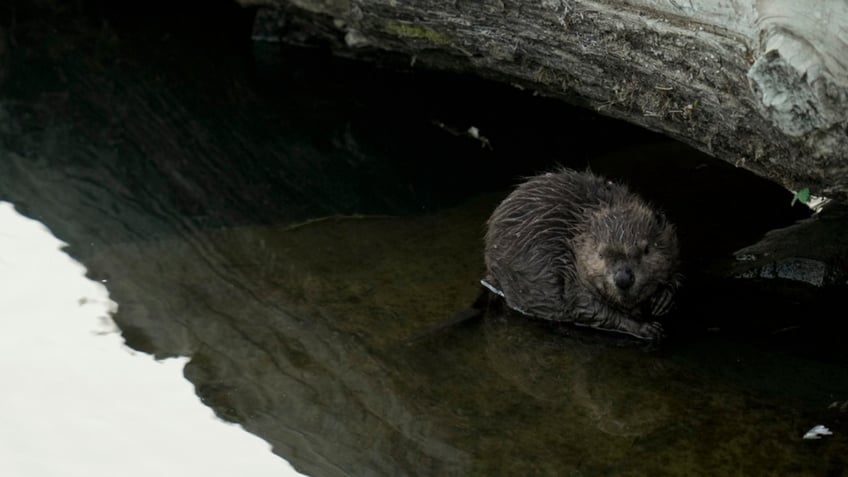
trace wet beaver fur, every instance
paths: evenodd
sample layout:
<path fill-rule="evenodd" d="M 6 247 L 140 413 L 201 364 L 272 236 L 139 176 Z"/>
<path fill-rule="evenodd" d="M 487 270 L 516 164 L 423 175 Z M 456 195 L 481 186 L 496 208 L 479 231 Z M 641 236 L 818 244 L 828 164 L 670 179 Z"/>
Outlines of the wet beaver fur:
<path fill-rule="evenodd" d="M 504 298 L 508 306 L 527 315 L 626 333 L 644 339 L 658 339 L 664 334 L 661 325 L 649 318 L 668 313 L 681 280 L 678 272 L 678 246 L 675 228 L 666 218 L 625 187 L 588 172 L 561 169 L 555 172 L 532 177 L 514 190 L 496 209 L 488 221 L 485 239 L 486 287 Z"/>

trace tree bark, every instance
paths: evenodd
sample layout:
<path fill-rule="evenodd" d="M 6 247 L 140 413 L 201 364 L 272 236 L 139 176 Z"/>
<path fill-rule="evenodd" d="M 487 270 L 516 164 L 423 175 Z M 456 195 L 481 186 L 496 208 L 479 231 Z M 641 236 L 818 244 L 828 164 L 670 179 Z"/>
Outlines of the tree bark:
<path fill-rule="evenodd" d="M 259 11 L 254 37 L 272 37 L 294 42 L 306 34 L 332 41 L 344 55 L 368 57 L 378 50 L 408 55 L 410 64 L 473 73 L 587 107 L 671 136 L 710 154 L 797 190 L 807 187 L 816 195 L 848 200 L 848 7 L 846 0 L 613 0 L 597 1 L 577 0 L 239 0 L 242 4 L 275 7 Z M 297 32 L 280 26 L 298 24 Z"/>

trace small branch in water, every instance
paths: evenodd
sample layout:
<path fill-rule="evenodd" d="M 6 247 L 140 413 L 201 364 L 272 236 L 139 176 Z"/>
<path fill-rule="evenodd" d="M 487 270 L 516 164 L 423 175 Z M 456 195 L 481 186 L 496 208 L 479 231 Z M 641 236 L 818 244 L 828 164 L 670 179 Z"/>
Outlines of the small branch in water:
<path fill-rule="evenodd" d="M 463 131 L 453 128 L 440 121 L 434 120 L 431 122 L 438 127 L 455 136 L 466 136 L 477 140 L 481 143 L 481 147 L 487 148 L 492 151 L 493 149 L 488 138 L 479 134 L 479 129 L 474 126 L 470 126 L 467 130 Z"/>

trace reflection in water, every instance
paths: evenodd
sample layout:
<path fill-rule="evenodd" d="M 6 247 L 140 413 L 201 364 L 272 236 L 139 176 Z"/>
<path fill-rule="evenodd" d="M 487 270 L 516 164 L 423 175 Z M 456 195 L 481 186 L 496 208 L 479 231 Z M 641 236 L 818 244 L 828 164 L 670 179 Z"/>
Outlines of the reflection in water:
<path fill-rule="evenodd" d="M 491 198 L 441 215 L 410 219 L 331 218 L 299 226 L 236 228 L 178 239 L 113 247 L 89 259 L 92 276 L 108 276 L 112 294 L 122 305 L 116 320 L 133 346 L 161 355 L 192 355 L 185 375 L 196 384 L 198 394 L 222 416 L 238 422 L 273 443 L 276 451 L 294 460 L 297 466 L 310 474 L 329 475 L 367 468 L 379 475 L 437 474 L 463 475 L 469 470 L 470 455 L 449 442 L 439 423 L 408 401 L 403 384 L 414 376 L 397 364 L 397 355 L 411 352 L 402 344 L 421 328 L 436 324 L 473 299 L 479 274 L 479 222 L 474 219 L 489 209 Z"/>
<path fill-rule="evenodd" d="M 602 432 L 613 436 L 628 437 L 643 436 L 669 423 L 671 405 L 675 399 L 662 392 L 677 377 L 668 369 L 669 365 L 648 349 L 649 345 L 614 336 L 596 335 L 586 330 L 563 328 L 558 330 L 549 326 L 527 325 L 527 319 L 500 311 L 487 316 L 486 332 L 489 343 L 487 350 L 494 369 L 535 400 L 569 408 L 576 413 L 576 419 L 586 420 L 585 426 L 593 426 Z"/>
<path fill-rule="evenodd" d="M 844 354 L 831 363 L 721 333 L 711 336 L 703 330 L 718 320 L 724 331 L 736 323 L 779 323 L 782 309 L 763 317 L 736 311 L 745 297 L 726 299 L 689 283 L 689 301 L 667 327 L 673 338 L 657 350 L 607 335 L 595 335 L 505 314 L 493 303 L 481 317 L 447 325 L 475 301 L 482 272 L 482 234 L 485 219 L 515 178 L 562 164 L 579 168 L 616 146 L 621 157 L 592 161 L 593 170 L 626 180 L 668 210 L 680 228 L 690 267 L 696 269 L 794 218 L 783 192 L 682 147 L 629 147 L 656 139 L 634 129 L 514 90 L 454 77 L 389 72 L 324 57 L 319 50 L 254 50 L 255 65 L 245 72 L 243 52 L 226 48 L 228 13 L 220 18 L 181 18 L 168 34 L 111 21 L 57 21 L 50 29 L 21 17 L 15 27 L 17 48 L 9 49 L 0 104 L 0 195 L 50 226 L 120 306 L 114 318 L 129 346 L 161 357 L 191 357 L 184 370 L 200 398 L 220 416 L 264 439 L 301 471 L 314 475 L 835 475 L 847 460 L 845 431 L 822 411 L 830 402 L 848 399 Z M 435 120 L 462 131 L 473 124 L 491 141 L 492 150 L 433 126 Z M 836 433 L 816 443 L 801 441 L 804 432 L 820 422 Z M 735 210 L 733 200 L 764 211 Z M 150 462 L 171 452 L 152 448 Z M 232 454 L 209 452 L 210 463 Z M 184 437 L 184 442 L 202 438 L 204 430 Z M 99 414 L 80 410 L 83 422 Z M 222 52 L 211 58 L 210 43 Z"/>
<path fill-rule="evenodd" d="M 644 343 L 539 322 L 489 309 L 483 318 L 440 329 L 437 325 L 472 302 L 479 287 L 481 225 L 496 200 L 487 197 L 440 213 L 414 218 L 332 218 L 297 226 L 236 228 L 178 239 L 113 247 L 89 260 L 94 277 L 108 276 L 114 299 L 133 306 L 122 307 L 115 319 L 138 340 L 134 345 L 160 355 L 192 354 L 186 373 L 205 402 L 219 413 L 272 442 L 276 451 L 310 474 L 335 475 L 365 468 L 379 475 L 559 474 L 699 474 L 708 468 L 719 474 L 801 471 L 816 474 L 844 461 L 838 440 L 825 442 L 827 459 L 811 457 L 807 443 L 801 441 L 804 414 L 784 401 L 762 397 L 677 362 L 665 349 L 646 349 Z"/>
<path fill-rule="evenodd" d="M 267 444 L 234 426 L 224 424 L 203 407 L 180 372 L 187 360 L 182 358 L 157 362 L 147 356 L 129 352 L 109 316 L 116 308 L 104 286 L 85 277 L 85 269 L 60 250 L 63 244 L 38 223 L 18 215 L 9 203 L 0 202 L 0 283 L 4 284 L 0 307 L 0 373 L 4 381 L 4 391 L 0 395 L 0 474 L 8 476 L 146 476 L 158 474 L 220 476 L 242 475 L 299 476 L 289 465 L 269 455 Z"/>

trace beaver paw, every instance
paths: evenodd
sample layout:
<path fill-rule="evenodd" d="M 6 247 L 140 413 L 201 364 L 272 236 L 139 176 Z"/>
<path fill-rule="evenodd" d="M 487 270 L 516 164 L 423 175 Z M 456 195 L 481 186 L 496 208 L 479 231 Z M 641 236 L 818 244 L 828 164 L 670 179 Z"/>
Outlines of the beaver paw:
<path fill-rule="evenodd" d="M 636 336 L 643 339 L 656 341 L 662 339 L 665 335 L 663 328 L 661 324 L 657 322 L 645 322 L 640 324 Z"/>
<path fill-rule="evenodd" d="M 670 288 L 664 288 L 652 297 L 650 303 L 650 313 L 654 316 L 661 316 L 667 314 L 672 309 L 674 302 L 673 297 L 675 292 Z"/>

